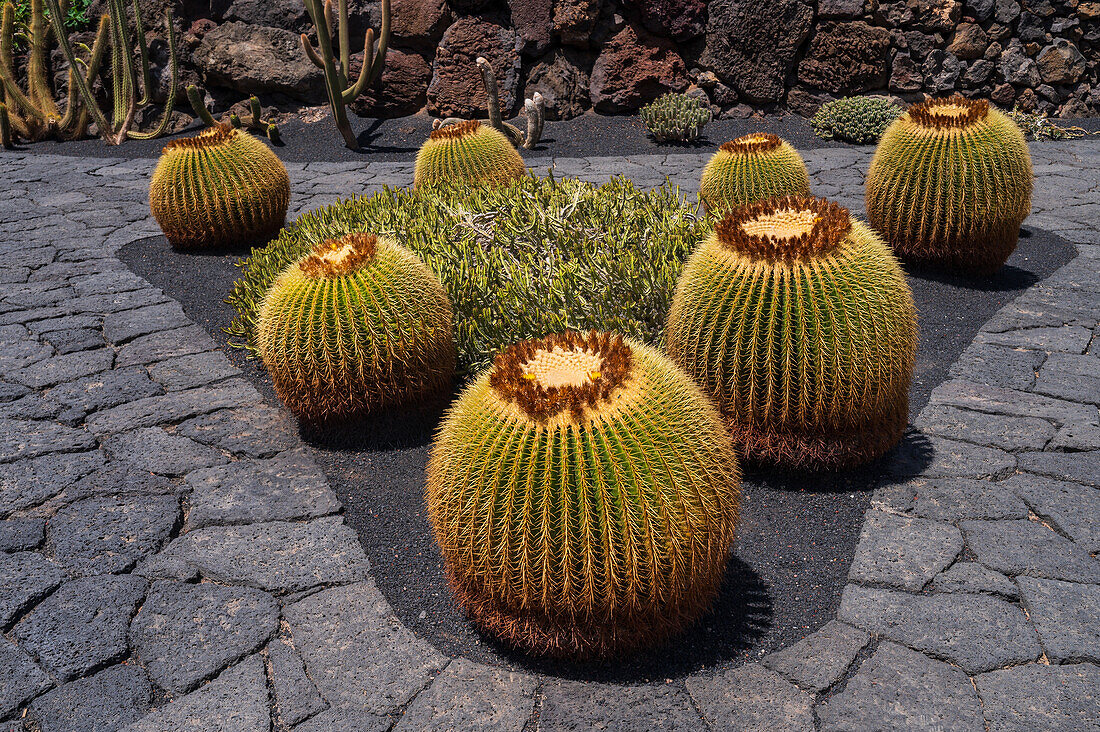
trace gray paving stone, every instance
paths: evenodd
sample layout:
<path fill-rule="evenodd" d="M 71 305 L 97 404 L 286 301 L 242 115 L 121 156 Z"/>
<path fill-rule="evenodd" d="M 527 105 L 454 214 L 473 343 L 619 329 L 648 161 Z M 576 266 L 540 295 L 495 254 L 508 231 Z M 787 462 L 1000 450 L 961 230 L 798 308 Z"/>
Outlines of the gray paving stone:
<path fill-rule="evenodd" d="M 367 577 L 369 564 L 354 531 L 343 524 L 340 516 L 319 518 L 305 523 L 273 522 L 243 526 L 212 526 L 188 532 L 167 546 L 163 554 L 181 559 L 199 569 L 203 576 L 216 581 L 255 587 L 279 594 L 297 592 L 323 585 L 357 582 Z"/>
<path fill-rule="evenodd" d="M 1032 664 L 994 671 L 976 676 L 974 682 L 984 705 L 984 711 L 990 732 L 1033 732 L 1037 730 L 1046 730 L 1062 732 L 1085 732 L 1095 729 L 1100 716 L 1100 667 L 1087 663 L 1063 666 Z"/>
<path fill-rule="evenodd" d="M 173 496 L 102 496 L 79 501 L 59 510 L 48 524 L 49 541 L 56 559 L 71 573 L 81 576 L 127 572 L 142 558 L 159 550 L 170 537 L 180 520 L 179 501 Z"/>
<path fill-rule="evenodd" d="M 122 664 L 107 668 L 87 678 L 76 680 L 56 688 L 39 697 L 30 705 L 28 717 L 40 732 L 101 732 L 118 729 L 143 717 L 151 707 L 152 688 L 143 670 L 135 664 Z"/>
<path fill-rule="evenodd" d="M 1054 662 L 1089 661 L 1100 664 L 1100 623 L 1096 623 L 1100 615 L 1100 586 L 1028 577 L 1021 577 L 1016 580 L 1020 588 L 1022 599 L 1039 634 L 1040 640 L 1047 655 Z"/>
<path fill-rule="evenodd" d="M 1033 388 L 1035 392 L 1073 401 L 1100 404 L 1100 358 L 1094 355 L 1078 355 L 1057 353 L 1051 355 L 1040 370 Z"/>
<path fill-rule="evenodd" d="M 203 329 L 195 324 L 173 330 L 157 332 L 136 338 L 119 348 L 116 360 L 118 367 L 149 364 L 171 358 L 213 350 L 218 346 Z"/>
<path fill-rule="evenodd" d="M 63 682 L 86 674 L 91 670 L 122 659 L 128 653 L 127 632 L 130 619 L 145 593 L 146 581 L 131 574 L 82 578 L 67 582 L 24 617 L 14 628 L 15 639 L 22 648 L 35 655 L 42 664 Z"/>
<path fill-rule="evenodd" d="M 214 351 L 164 360 L 147 367 L 152 378 L 163 385 L 169 392 L 190 389 L 240 375 L 241 371 L 232 365 L 221 351 Z"/>
<path fill-rule="evenodd" d="M 296 447 L 300 442 L 296 423 L 285 411 L 262 404 L 236 409 L 222 410 L 193 418 L 182 423 L 177 428 L 177 433 L 208 445 L 212 445 L 235 454 L 247 457 L 268 457 L 280 452 Z"/>
<path fill-rule="evenodd" d="M 58 566 L 42 555 L 34 552 L 21 552 L 13 554 L 0 554 L 0 629 L 5 629 L 21 615 L 59 586 L 62 580 L 62 575 Z"/>
<path fill-rule="evenodd" d="M 193 529 L 215 524 L 238 524 L 309 518 L 334 513 L 340 509 L 340 502 L 330 488 L 323 473 L 303 450 L 297 449 L 269 460 L 249 460 L 191 472 L 185 482 L 192 490 L 188 526 Z"/>
<path fill-rule="evenodd" d="M 0 521 L 0 552 L 19 552 L 31 550 L 38 548 L 44 540 L 45 532 L 45 520 L 36 518 L 21 518 Z"/>
<path fill-rule="evenodd" d="M 1019 464 L 1021 470 L 1068 481 L 1081 483 L 1100 488 L 1100 450 L 1072 453 L 1021 453 Z"/>
<path fill-rule="evenodd" d="M 17 400 L 0 405 L 0 419 L 36 421 L 55 420 L 64 408 L 61 404 L 38 393 L 31 393 Z M 71 426 L 73 422 L 65 422 Z"/>
<path fill-rule="evenodd" d="M 680 686 L 669 683 L 631 686 L 593 682 L 583 682 L 561 679 L 548 679 L 544 682 L 538 729 L 547 732 L 564 732 L 601 729 L 622 732 L 644 732 L 657 729 L 671 731 L 700 729 L 701 720 L 685 690 Z"/>
<path fill-rule="evenodd" d="M 7 403 L 20 398 L 30 393 L 30 389 L 24 385 L 18 384 L 13 384 L 5 382 L 0 382 L 0 403 Z"/>
<path fill-rule="evenodd" d="M 178 302 L 170 302 L 111 314 L 103 320 L 103 336 L 112 344 L 121 345 L 141 336 L 191 325 Z"/>
<path fill-rule="evenodd" d="M 1019 594 L 1016 585 L 1006 576 L 975 562 L 958 562 L 936 576 L 931 586 L 933 592 L 984 594 L 993 595 L 1015 600 Z"/>
<path fill-rule="evenodd" d="M 1013 455 L 997 448 L 974 445 L 969 443 L 946 439 L 932 435 L 921 435 L 916 439 L 906 438 L 887 462 L 887 469 L 892 475 L 900 477 L 950 477 L 993 478 L 1006 475 L 1016 467 L 1016 460 Z"/>
<path fill-rule="evenodd" d="M 392 729 L 393 721 L 392 717 L 376 715 L 356 709 L 330 709 L 320 713 L 294 728 L 294 732 L 388 732 Z"/>
<path fill-rule="evenodd" d="M 876 490 L 871 504 L 889 511 L 951 523 L 967 519 L 992 519 L 1025 518 L 1029 515 L 1027 506 L 1005 482 L 959 478 L 926 478 L 921 477 L 897 484 L 891 484 Z"/>
<path fill-rule="evenodd" d="M 1008 389 L 1029 390 L 1035 381 L 1035 373 L 1047 357 L 1046 353 L 1038 351 L 1007 348 L 977 343 L 967 348 L 949 371 L 952 377 L 964 379 L 977 383 Z"/>
<path fill-rule="evenodd" d="M 996 333 L 980 333 L 976 341 L 978 342 L 1015 348 L 1021 348 L 1052 352 L 1072 353 L 1079 354 L 1084 352 L 1091 338 L 1091 330 L 1080 326 L 1063 326 L 1061 327 L 1042 327 Z"/>
<path fill-rule="evenodd" d="M 95 448 L 95 441 L 92 435 L 85 431 L 54 423 L 0 419 L 0 463 L 6 463 L 53 453 L 73 452 Z"/>
<path fill-rule="evenodd" d="M 849 580 L 862 584 L 890 586 L 915 591 L 920 590 L 939 572 L 951 564 L 963 547 L 962 535 L 956 527 L 936 521 L 902 516 L 871 510 L 865 514 L 862 530 L 849 573 Z"/>
<path fill-rule="evenodd" d="M 43 334 L 42 338 L 53 346 L 58 354 L 72 354 L 100 349 L 105 345 L 102 335 L 99 331 L 90 329 L 68 329 L 70 330 L 54 331 Z"/>
<path fill-rule="evenodd" d="M 110 434 L 168 423 L 173 423 L 220 409 L 260 402 L 262 398 L 253 386 L 239 379 L 234 379 L 222 383 L 141 399 L 98 412 L 87 419 L 87 429 L 99 435 Z"/>
<path fill-rule="evenodd" d="M 193 470 L 226 463 L 230 460 L 220 451 L 177 434 L 171 434 L 158 427 L 147 427 L 107 437 L 103 442 L 103 448 L 112 459 L 127 463 L 137 469 L 168 476 L 182 476 Z"/>
<path fill-rule="evenodd" d="M 1100 449 L 1100 426 L 1093 424 L 1067 424 L 1058 430 L 1055 436 L 1045 448 L 1052 451 L 1075 451 Z"/>
<path fill-rule="evenodd" d="M 1079 582 L 1100 583 L 1100 562 L 1090 557 L 1087 551 L 1038 522 L 1025 520 L 1007 521 L 967 521 L 960 523 L 968 546 L 974 553 L 978 561 L 986 566 L 1011 576 L 1024 575 Z"/>
<path fill-rule="evenodd" d="M 413 635 L 395 616 L 373 581 L 365 581 L 316 593 L 284 609 L 284 616 L 291 628 L 293 639 L 305 663 L 307 671 L 326 700 L 333 706 L 367 711 L 380 716 L 395 711 L 410 701 L 446 663 L 447 659 L 426 642 Z"/>
<path fill-rule="evenodd" d="M 1037 515 L 1050 522 L 1060 531 L 1069 537 L 1089 553 L 1100 553 L 1100 489 L 1028 474 L 1019 474 L 1004 483 L 1023 498 Z"/>
<path fill-rule="evenodd" d="M 987 414 L 944 405 L 929 405 L 912 424 L 923 432 L 1010 451 L 1043 449 L 1057 431 L 1052 423 L 1038 418 L 1014 417 Z"/>
<path fill-rule="evenodd" d="M 394 728 L 395 732 L 418 732 L 432 730 L 447 732 L 451 730 L 522 732 L 534 710 L 536 692 L 539 685 L 537 677 L 485 666 L 459 657 L 451 662 L 426 690 L 420 693 L 408 707 Z M 555 729 L 543 715 L 540 726 L 544 730 Z"/>
<path fill-rule="evenodd" d="M 959 669 L 894 643 L 884 641 L 847 684 L 845 690 L 817 707 L 822 732 L 899 732 L 903 730 L 949 732 L 986 732 L 981 705 L 968 676 Z"/>
<path fill-rule="evenodd" d="M 799 689 L 775 672 L 759 664 L 751 663 L 713 676 L 695 675 L 687 679 L 686 688 L 706 720 L 714 729 L 734 729 L 746 732 L 812 732 L 815 728 L 812 697 Z"/>
<path fill-rule="evenodd" d="M 210 583 L 190 584 L 160 580 L 151 586 L 144 603 L 132 622 L 130 636 L 134 651 L 156 684 L 173 693 L 186 693 L 240 659 L 255 652 L 268 641 L 278 628 L 279 608 L 273 598 L 264 592 L 250 588 L 226 587 Z"/>
<path fill-rule="evenodd" d="M 6 378 L 36 389 L 40 389 L 105 371 L 111 368 L 115 355 L 111 349 L 102 348 L 95 350 L 64 354 L 45 359 L 25 368 L 6 373 Z"/>
<path fill-rule="evenodd" d="M 38 667 L 30 656 L 0 635 L 0 717 L 7 717 L 13 714 L 29 700 L 52 687 L 53 683 L 45 671 Z"/>
<path fill-rule="evenodd" d="M 271 684 L 281 720 L 287 725 L 294 726 L 327 709 L 328 706 L 313 683 L 306 674 L 303 661 L 297 651 L 285 640 L 275 637 L 267 644 L 267 655 L 269 660 Z"/>
<path fill-rule="evenodd" d="M 783 675 L 811 693 L 819 693 L 829 688 L 840 679 L 871 638 L 867 633 L 844 623 L 832 620 L 819 630 L 789 647 L 764 657 L 762 664 Z"/>
<path fill-rule="evenodd" d="M 48 397 L 67 407 L 78 409 L 86 413 L 153 396 L 163 393 L 163 389 L 150 379 L 146 371 L 139 368 L 129 368 L 108 371 L 54 387 L 47 392 Z"/>
<path fill-rule="evenodd" d="M 100 451 L 53 455 L 7 464 L 0 472 L 0 514 L 6 515 L 14 511 L 38 505 L 61 492 L 66 487 L 104 464 L 106 456 Z"/>
<path fill-rule="evenodd" d="M 268 689 L 262 660 L 258 655 L 249 657 L 226 671 L 204 686 L 163 706 L 140 720 L 123 728 L 123 732 L 270 732 L 271 724 Z"/>
<path fill-rule="evenodd" d="M 1023 611 L 1003 601 L 982 595 L 919 595 L 849 584 L 843 591 L 838 619 L 960 666 L 971 674 L 1036 659 L 1041 654 L 1036 635 Z"/>
<path fill-rule="evenodd" d="M 942 383 L 933 390 L 930 402 L 970 409 L 984 413 L 1023 417 L 1036 417 L 1049 420 L 1059 425 L 1072 423 L 1079 424 L 1098 424 L 1098 417 L 1096 407 L 1037 394 L 975 383 L 957 379 Z"/>

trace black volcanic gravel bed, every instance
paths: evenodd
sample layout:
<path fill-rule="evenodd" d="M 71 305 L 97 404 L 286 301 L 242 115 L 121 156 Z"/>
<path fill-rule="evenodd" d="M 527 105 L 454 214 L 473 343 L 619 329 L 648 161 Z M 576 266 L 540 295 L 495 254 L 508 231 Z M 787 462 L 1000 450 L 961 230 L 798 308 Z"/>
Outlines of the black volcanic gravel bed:
<path fill-rule="evenodd" d="M 746 476 L 741 526 L 727 581 L 714 611 L 669 646 L 617 662 L 581 668 L 567 664 L 539 662 L 506 650 L 478 634 L 452 602 L 425 512 L 423 478 L 431 437 L 439 415 L 430 413 L 413 417 L 399 415 L 325 435 L 302 434 L 344 505 L 348 523 L 355 528 L 372 564 L 374 578 L 403 623 L 448 655 L 570 677 L 628 682 L 674 678 L 703 668 L 720 669 L 740 665 L 799 640 L 834 617 L 873 488 L 881 479 L 882 465 L 836 476 L 780 476 L 752 471 Z M 921 335 L 910 407 L 911 418 L 925 406 L 931 392 L 985 321 L 1022 291 L 1069 261 L 1076 251 L 1071 244 L 1047 232 L 1025 229 L 1018 249 L 999 276 L 980 284 L 922 276 L 909 277 L 920 315 Z M 223 300 L 239 274 L 238 255 L 182 254 L 173 251 L 162 236 L 132 242 L 118 253 L 131 269 L 180 302 L 191 319 L 205 327 L 220 344 L 226 345 L 224 327 L 235 313 Z M 268 377 L 240 350 L 226 347 L 227 354 L 272 404 L 278 404 Z"/>

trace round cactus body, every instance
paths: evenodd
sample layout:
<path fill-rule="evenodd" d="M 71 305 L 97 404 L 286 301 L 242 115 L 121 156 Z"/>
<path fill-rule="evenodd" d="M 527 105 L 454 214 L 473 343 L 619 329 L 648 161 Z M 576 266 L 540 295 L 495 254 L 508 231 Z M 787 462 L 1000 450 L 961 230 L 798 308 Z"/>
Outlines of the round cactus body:
<path fill-rule="evenodd" d="M 257 336 L 258 351 L 281 400 L 305 422 L 323 422 L 348 419 L 398 405 L 416 402 L 436 394 L 451 383 L 456 359 L 451 305 L 441 285 L 413 253 L 389 240 L 368 234 L 351 234 L 339 239 L 325 241 L 285 270 L 271 287 L 260 309 Z"/>
<path fill-rule="evenodd" d="M 476 120 L 471 120 L 434 129 L 418 152 L 414 174 L 414 187 L 450 182 L 458 180 L 473 184 L 501 184 L 526 175 L 526 167 L 522 158 L 515 148 L 501 132 Z"/>
<path fill-rule="evenodd" d="M 710 605 L 724 573 L 738 515 L 740 477 L 733 444 L 710 400 L 678 368 L 652 348 L 612 335 L 566 333 L 518 343 L 498 356 L 495 364 L 466 389 L 445 419 L 432 450 L 426 481 L 429 513 L 453 589 L 461 605 L 483 629 L 510 644 L 533 653 L 577 658 L 612 655 L 658 642 L 692 622 Z"/>
<path fill-rule="evenodd" d="M 789 195 L 809 194 L 809 177 L 805 164 L 798 153 L 789 143 L 771 133 L 753 133 L 722 144 L 703 170 L 699 197 L 709 210 L 722 211 L 765 199 Z"/>
<path fill-rule="evenodd" d="M 290 182 L 284 165 L 265 144 L 246 133 L 226 125 L 219 125 L 207 129 L 194 137 L 172 141 L 165 146 L 152 178 L 150 190 L 150 208 L 169 242 L 178 249 L 202 249 L 261 245 L 276 235 L 283 226 L 290 198 Z"/>
<path fill-rule="evenodd" d="M 1030 211 L 1032 172 L 1028 147 L 1017 125 L 985 101 L 968 100 L 958 95 L 914 105 L 886 130 L 873 159 L 866 180 L 866 207 L 871 225 L 884 236 L 903 260 L 952 272 L 990 274 L 1001 267 L 1017 245 L 1019 227 Z"/>
<path fill-rule="evenodd" d="M 836 204 L 810 197 L 788 197 L 761 202 L 728 213 L 687 262 L 671 308 L 666 335 L 670 356 L 702 385 L 716 400 L 742 452 L 753 461 L 797 469 L 833 469 L 849 467 L 877 457 L 899 441 L 907 423 L 908 391 L 914 362 L 917 334 L 915 308 L 906 279 L 892 253 L 876 234 Z"/>

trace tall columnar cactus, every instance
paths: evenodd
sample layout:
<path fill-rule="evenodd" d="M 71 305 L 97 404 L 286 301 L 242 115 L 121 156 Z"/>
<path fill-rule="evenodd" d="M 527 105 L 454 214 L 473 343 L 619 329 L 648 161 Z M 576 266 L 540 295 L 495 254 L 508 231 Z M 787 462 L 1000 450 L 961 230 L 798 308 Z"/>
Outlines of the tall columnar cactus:
<path fill-rule="evenodd" d="M 670 313 L 666 336 L 670 357 L 692 375 L 716 400 L 741 450 L 750 460 L 798 469 L 833 469 L 852 466 L 877 457 L 898 442 L 907 422 L 908 392 L 914 361 L 917 335 L 915 309 L 909 286 L 893 255 L 879 237 L 837 204 L 810 197 L 786 197 L 759 202 L 728 212 L 685 265 Z"/>
<path fill-rule="evenodd" d="M 1030 211 L 1032 172 L 1029 151 L 1018 125 L 986 102 L 955 96 L 915 104 L 886 130 L 873 158 L 866 181 L 866 207 L 871 225 L 885 237 L 903 260 L 948 271 L 985 275 L 999 270 L 1016 247 L 1020 225 Z"/>
<path fill-rule="evenodd" d="M 462 606 L 482 628 L 512 645 L 539 654 L 576 657 L 611 655 L 659 642 L 694 621 L 711 603 L 724 571 L 738 515 L 739 473 L 733 445 L 714 407 L 687 377 L 656 350 L 612 335 L 564 333 L 510 346 L 466 389 L 445 418 L 432 450 L 426 478 L 429 513 L 453 590 Z"/>
<path fill-rule="evenodd" d="M 349 149 L 359 150 L 358 141 L 348 121 L 346 107 L 358 97 L 379 78 L 383 70 L 390 37 L 390 0 L 382 0 L 381 8 L 382 18 L 377 50 L 375 50 L 375 32 L 371 28 L 365 32 L 363 60 L 358 77 L 351 83 L 351 51 L 347 0 L 338 0 L 338 16 L 334 18 L 332 0 L 303 0 L 318 39 L 318 49 L 314 48 L 307 35 L 301 34 L 301 44 L 309 60 L 324 72 L 327 93 L 335 122 Z M 339 57 L 333 47 L 334 33 L 338 38 Z"/>
<path fill-rule="evenodd" d="M 390 240 L 363 232 L 325 241 L 286 270 L 269 290 L 259 313 L 258 349 L 266 368 L 272 376 L 277 394 L 298 417 L 312 423 L 339 421 L 414 402 L 435 395 L 451 384 L 456 360 L 451 304 L 439 282 L 413 253 Z"/>
<path fill-rule="evenodd" d="M 284 165 L 264 143 L 228 125 L 217 125 L 189 138 L 174 140 L 166 145 L 153 175 L 150 190 L 150 206 L 154 216 L 172 245 L 180 250 L 261 245 L 278 233 L 284 223 L 290 196 L 289 178 Z"/>
<path fill-rule="evenodd" d="M 752 133 L 723 144 L 703 169 L 699 197 L 709 210 L 718 212 L 768 198 L 791 195 L 805 195 L 809 193 L 809 179 L 806 167 L 798 152 L 787 142 L 771 133 Z"/>
<path fill-rule="evenodd" d="M 526 131 L 522 131 L 514 125 L 504 121 L 501 113 L 497 77 L 491 64 L 485 57 L 477 57 L 476 62 L 481 74 L 487 100 L 487 113 L 489 125 L 503 134 L 514 146 L 532 150 L 540 140 L 544 129 L 545 101 L 541 93 L 536 92 L 524 101 L 524 112 L 526 119 Z M 443 119 L 436 119 L 433 123 L 433 130 L 452 125 L 460 124 L 466 120 L 452 117 Z"/>
<path fill-rule="evenodd" d="M 434 129 L 419 151 L 416 160 L 413 185 L 417 187 L 459 180 L 472 184 L 498 184 L 517 179 L 526 174 L 526 167 L 521 156 L 502 133 L 475 120 L 471 120 Z"/>

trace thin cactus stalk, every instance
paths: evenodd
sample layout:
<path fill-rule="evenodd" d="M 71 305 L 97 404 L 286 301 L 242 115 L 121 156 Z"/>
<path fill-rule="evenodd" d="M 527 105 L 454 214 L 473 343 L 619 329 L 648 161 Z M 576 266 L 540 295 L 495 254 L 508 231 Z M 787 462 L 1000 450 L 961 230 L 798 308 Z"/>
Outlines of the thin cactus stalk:
<path fill-rule="evenodd" d="M 360 146 L 347 118 L 346 106 L 357 98 L 381 76 L 390 37 L 390 0 L 382 0 L 382 24 L 376 51 L 374 29 L 368 29 L 365 35 L 363 61 L 359 74 L 354 84 L 349 83 L 350 61 L 351 57 L 347 0 L 338 0 L 337 18 L 333 19 L 333 0 L 304 0 L 305 7 L 318 36 L 318 48 L 314 48 L 307 35 L 301 34 L 301 45 L 309 60 L 324 72 L 327 94 L 336 124 L 349 149 L 358 150 Z M 334 25 L 338 41 L 338 50 L 333 47 Z"/>
<path fill-rule="evenodd" d="M 483 57 L 477 57 L 476 62 L 480 70 L 487 97 L 487 113 L 490 126 L 501 132 L 516 148 L 533 149 L 540 140 L 543 132 L 545 115 L 544 108 L 544 97 L 538 92 L 524 102 L 524 112 L 527 122 L 526 134 L 516 126 L 504 121 L 500 112 L 499 91 L 495 72 L 488 60 Z M 463 123 L 465 119 L 450 117 L 433 121 L 433 130 Z"/>
<path fill-rule="evenodd" d="M 0 102 L 0 144 L 6 149 L 12 149 L 14 145 L 8 110 L 6 104 Z"/>
<path fill-rule="evenodd" d="M 229 114 L 230 125 L 239 129 L 244 128 L 251 132 L 265 134 L 272 142 L 279 143 L 280 139 L 278 127 L 274 122 L 262 120 L 260 100 L 254 95 L 249 98 L 250 118 L 243 120 L 235 114 Z M 184 90 L 187 98 L 196 116 L 205 124 L 212 127 L 220 124 L 205 105 L 201 91 L 196 85 L 190 85 Z"/>

